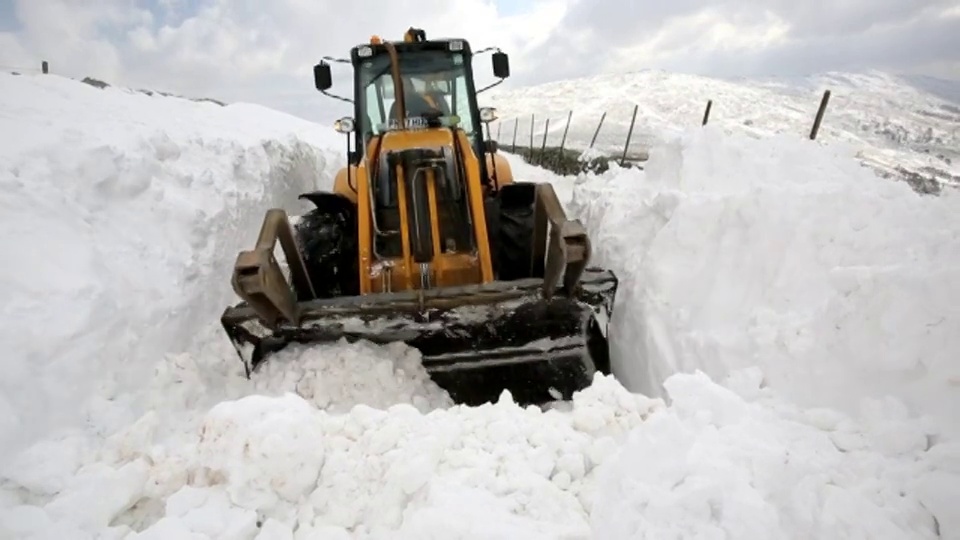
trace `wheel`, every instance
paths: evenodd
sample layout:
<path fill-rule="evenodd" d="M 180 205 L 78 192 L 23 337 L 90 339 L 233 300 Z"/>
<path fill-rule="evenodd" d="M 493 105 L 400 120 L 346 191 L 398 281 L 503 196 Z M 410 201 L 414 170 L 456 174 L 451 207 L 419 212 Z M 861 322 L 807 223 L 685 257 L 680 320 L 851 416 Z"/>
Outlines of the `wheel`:
<path fill-rule="evenodd" d="M 324 193 L 307 196 L 317 207 L 304 215 L 295 227 L 296 238 L 309 276 L 318 299 L 359 294 L 359 283 L 357 253 L 358 248 L 356 236 L 356 215 L 354 206 L 348 199 L 334 194 Z M 309 300 L 309 294 L 305 291 L 297 291 L 298 300 Z"/>
<path fill-rule="evenodd" d="M 531 258 L 533 249 L 534 221 L 535 184 L 520 182 L 502 187 L 498 195 L 499 209 L 499 224 L 496 245 L 498 278 L 502 280 L 513 280 L 536 276 L 536 271 L 531 272 Z"/>

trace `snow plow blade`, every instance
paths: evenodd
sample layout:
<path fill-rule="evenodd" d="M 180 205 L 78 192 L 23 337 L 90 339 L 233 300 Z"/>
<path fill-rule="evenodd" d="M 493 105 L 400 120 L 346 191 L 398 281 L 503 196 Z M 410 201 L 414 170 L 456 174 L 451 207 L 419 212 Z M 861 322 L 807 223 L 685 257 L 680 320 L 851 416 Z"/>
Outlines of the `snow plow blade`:
<path fill-rule="evenodd" d="M 248 303 L 228 308 L 220 320 L 237 350 L 250 377 L 269 355 L 293 343 L 309 344 L 364 340 L 380 344 L 401 341 L 421 351 L 424 367 L 436 383 L 447 391 L 455 402 L 470 405 L 496 402 L 505 388 L 510 391 L 514 400 L 523 405 L 570 399 L 573 393 L 590 385 L 595 371 L 610 372 L 606 334 L 607 318 L 612 309 L 618 283 L 612 272 L 598 269 L 584 269 L 572 295 L 560 288 L 551 298 L 544 297 L 544 279 L 533 278 L 454 287 L 310 300 L 297 304 L 299 324 L 280 321 L 269 328 Z"/>

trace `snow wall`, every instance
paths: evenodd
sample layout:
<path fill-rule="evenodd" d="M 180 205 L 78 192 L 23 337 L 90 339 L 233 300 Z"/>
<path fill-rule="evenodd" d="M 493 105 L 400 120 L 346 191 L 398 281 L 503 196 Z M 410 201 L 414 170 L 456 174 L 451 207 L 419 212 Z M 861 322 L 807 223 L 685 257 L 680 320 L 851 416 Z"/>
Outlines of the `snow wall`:
<path fill-rule="evenodd" d="M 0 381 L 0 452 L 59 424 L 79 421 L 87 399 L 110 400 L 113 393 L 148 380 L 164 354 L 186 350 L 202 328 L 217 320 L 223 308 L 236 300 L 228 281 L 237 251 L 253 246 L 265 210 L 276 205 L 294 212 L 303 207 L 295 197 L 329 180 L 342 159 L 332 148 L 339 138 L 310 123 L 245 104 L 227 106 L 145 94 L 117 88 L 100 89 L 63 78 L 2 75 L 0 79 L 2 138 L 0 154 L 0 286 L 8 295 L 2 305 L 6 375 Z"/>
<path fill-rule="evenodd" d="M 774 136 L 761 142 L 708 128 L 693 130 L 658 147 L 643 171 L 615 169 L 599 177 L 582 177 L 573 188 L 571 210 L 591 231 L 596 263 L 612 268 L 622 281 L 612 332 L 619 378 L 629 389 L 657 397 L 663 394 L 661 383 L 673 373 L 701 370 L 717 379 L 745 367 L 760 366 L 766 383 L 799 404 L 840 408 L 852 414 L 869 405 L 863 398 L 898 397 L 914 415 L 932 415 L 937 423 L 957 431 L 960 423 L 960 193 L 949 189 L 940 197 L 918 196 L 905 183 L 882 180 L 841 149 L 787 136 Z"/>

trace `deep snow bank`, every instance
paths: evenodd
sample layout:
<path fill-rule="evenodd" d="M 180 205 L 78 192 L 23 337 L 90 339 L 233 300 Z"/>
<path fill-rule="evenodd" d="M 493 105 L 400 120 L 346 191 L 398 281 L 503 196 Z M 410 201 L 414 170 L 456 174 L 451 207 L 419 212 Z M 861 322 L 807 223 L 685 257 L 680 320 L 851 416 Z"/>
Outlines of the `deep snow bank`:
<path fill-rule="evenodd" d="M 623 281 L 611 332 L 620 376 L 630 388 L 659 396 L 662 382 L 673 373 L 699 369 L 716 378 L 743 367 L 760 366 L 769 385 L 802 404 L 840 407 L 854 414 L 865 397 L 895 396 L 907 402 L 913 414 L 934 414 L 940 423 L 957 429 L 960 416 L 960 200 L 953 192 L 935 199 L 918 197 L 906 185 L 882 181 L 847 155 L 787 136 L 763 141 L 725 135 L 713 128 L 693 131 L 655 149 L 645 171 L 611 171 L 599 178 L 581 179 L 574 191 L 572 207 L 592 232 L 597 262 L 612 267 Z"/>
<path fill-rule="evenodd" d="M 312 189 L 339 164 L 338 153 L 317 150 L 338 140 L 321 127 L 251 105 L 220 106 L 111 88 L 100 89 L 56 76 L 33 77 L 2 74 L 0 78 L 0 278 L 4 372 L 0 385 L 0 455 L 17 440 L 26 440 L 49 429 L 51 422 L 76 421 L 101 380 L 127 377 L 121 386 L 148 377 L 163 352 L 185 349 L 199 327 L 216 320 L 225 303 L 234 301 L 227 277 L 237 249 L 251 245 L 266 207 L 278 205 L 293 211 L 297 193 Z"/>

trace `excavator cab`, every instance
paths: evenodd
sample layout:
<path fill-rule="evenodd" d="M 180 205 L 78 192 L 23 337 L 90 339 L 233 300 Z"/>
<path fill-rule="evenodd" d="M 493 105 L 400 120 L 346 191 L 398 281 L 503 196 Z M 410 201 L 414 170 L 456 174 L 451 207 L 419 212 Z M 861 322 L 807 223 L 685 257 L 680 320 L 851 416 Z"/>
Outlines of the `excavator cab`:
<path fill-rule="evenodd" d="M 428 40 L 424 31 L 410 28 L 402 41 L 390 42 L 376 37 L 352 49 L 349 60 L 338 60 L 353 67 L 353 98 L 332 95 L 331 63 L 322 60 L 314 69 L 315 86 L 321 93 L 353 103 L 354 115 L 337 120 L 335 128 L 347 137 L 347 164 L 335 177 L 333 190 L 301 194 L 316 206 L 292 226 L 282 209 L 269 209 L 254 249 L 239 253 L 231 282 L 242 302 L 225 310 L 221 320 L 249 375 L 274 352 L 294 343 L 303 344 L 363 339 L 378 343 L 402 341 L 419 350 L 428 374 L 458 402 L 475 405 L 496 400 L 505 389 L 523 404 L 571 398 L 572 393 L 589 385 L 595 372 L 610 372 L 605 326 L 612 309 L 618 281 L 611 271 L 589 267 L 590 241 L 580 222 L 567 219 L 551 184 L 515 181 L 508 163 L 483 133 L 497 112 L 478 106 L 477 95 L 510 76 L 506 53 L 493 53 L 493 73 L 500 80 L 478 91 L 475 86 L 471 45 L 464 39 Z M 286 261 L 283 269 L 272 253 L 280 242 Z"/>

